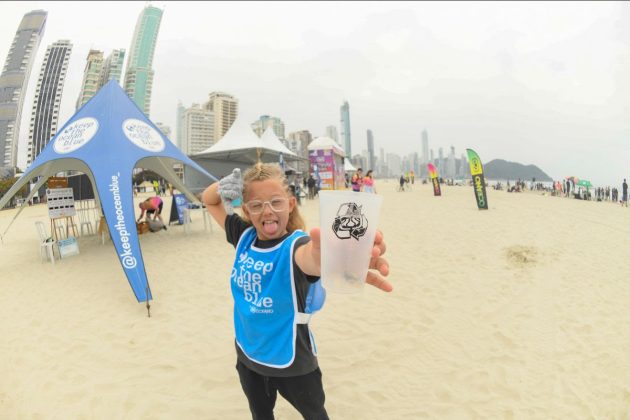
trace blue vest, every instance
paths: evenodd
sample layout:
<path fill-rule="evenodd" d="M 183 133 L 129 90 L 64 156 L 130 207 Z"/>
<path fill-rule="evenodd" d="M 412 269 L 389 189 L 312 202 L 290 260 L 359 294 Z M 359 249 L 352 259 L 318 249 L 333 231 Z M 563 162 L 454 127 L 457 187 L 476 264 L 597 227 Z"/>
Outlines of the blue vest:
<path fill-rule="evenodd" d="M 231 274 L 231 288 L 234 301 L 234 321 L 237 344 L 248 358 L 256 363 L 275 368 L 286 368 L 294 362 L 295 354 L 297 324 L 308 324 L 311 314 L 320 309 L 324 302 L 325 292 L 321 285 L 321 281 L 312 284 L 307 295 L 305 313 L 300 313 L 298 309 L 293 272 L 293 262 L 294 246 L 297 239 L 306 235 L 303 231 L 297 230 L 276 246 L 268 249 L 262 249 L 254 246 L 257 234 L 254 228 L 250 227 L 241 235 L 236 250 L 236 257 Z M 314 353 L 316 348 L 309 329 L 309 334 Z"/>

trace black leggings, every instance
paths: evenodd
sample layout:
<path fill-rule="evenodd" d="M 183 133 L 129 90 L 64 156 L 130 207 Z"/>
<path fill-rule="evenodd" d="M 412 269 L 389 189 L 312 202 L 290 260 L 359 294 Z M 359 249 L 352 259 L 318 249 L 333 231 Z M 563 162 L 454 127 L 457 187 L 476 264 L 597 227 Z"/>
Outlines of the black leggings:
<path fill-rule="evenodd" d="M 291 377 L 270 377 L 259 374 L 249 369 L 238 360 L 236 367 L 243 390 L 248 400 L 253 420 L 274 420 L 273 410 L 278 392 L 302 415 L 305 420 L 328 420 L 329 418 L 324 407 L 325 397 L 321 379 L 322 375 L 319 368 L 309 374 Z"/>

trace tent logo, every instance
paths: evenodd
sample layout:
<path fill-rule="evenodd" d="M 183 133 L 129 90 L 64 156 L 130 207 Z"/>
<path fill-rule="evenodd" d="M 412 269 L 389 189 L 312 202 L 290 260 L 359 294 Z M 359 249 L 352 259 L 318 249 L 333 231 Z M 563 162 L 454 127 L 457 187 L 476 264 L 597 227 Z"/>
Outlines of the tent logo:
<path fill-rule="evenodd" d="M 348 239 L 352 237 L 358 241 L 361 236 L 365 235 L 368 225 L 368 221 L 362 213 L 362 206 L 359 206 L 355 203 L 345 203 L 340 206 L 332 226 L 333 231 L 339 239 Z"/>
<path fill-rule="evenodd" d="M 165 144 L 161 136 L 154 128 L 142 121 L 137 119 L 128 119 L 123 122 L 122 128 L 125 135 L 129 140 L 137 146 L 145 150 L 152 152 L 160 152 L 165 149 Z"/>
<path fill-rule="evenodd" d="M 58 135 L 54 144 L 54 151 L 60 154 L 66 154 L 76 150 L 88 143 L 94 136 L 98 130 L 99 124 L 97 120 L 91 117 L 87 117 L 76 120 L 64 128 Z"/>

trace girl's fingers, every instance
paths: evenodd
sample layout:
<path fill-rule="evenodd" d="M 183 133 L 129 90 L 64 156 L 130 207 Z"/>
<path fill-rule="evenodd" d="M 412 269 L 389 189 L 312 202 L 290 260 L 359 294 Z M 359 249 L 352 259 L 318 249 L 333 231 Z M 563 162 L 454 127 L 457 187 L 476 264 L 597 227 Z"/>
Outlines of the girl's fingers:
<path fill-rule="evenodd" d="M 369 270 L 366 280 L 366 283 L 386 292 L 390 292 L 393 290 L 393 286 L 387 281 L 378 274 Z"/>

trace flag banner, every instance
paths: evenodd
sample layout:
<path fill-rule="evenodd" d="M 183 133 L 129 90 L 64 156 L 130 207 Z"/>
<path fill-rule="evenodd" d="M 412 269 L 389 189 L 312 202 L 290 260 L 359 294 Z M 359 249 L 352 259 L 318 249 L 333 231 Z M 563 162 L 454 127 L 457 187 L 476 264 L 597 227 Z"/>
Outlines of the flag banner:
<path fill-rule="evenodd" d="M 434 196 L 441 196 L 441 190 L 439 182 L 438 175 L 436 167 L 433 164 L 429 163 L 427 165 L 429 173 L 432 183 L 433 184 Z"/>
<path fill-rule="evenodd" d="M 488 209 L 488 203 L 482 164 L 481 160 L 475 151 L 471 149 L 466 149 L 470 165 L 471 176 L 472 176 L 474 192 L 478 208 L 481 209 Z"/>

